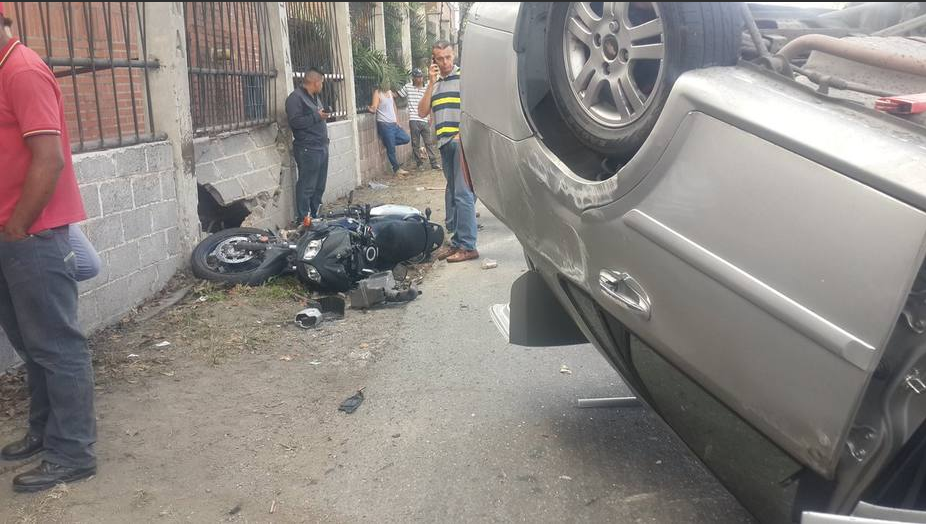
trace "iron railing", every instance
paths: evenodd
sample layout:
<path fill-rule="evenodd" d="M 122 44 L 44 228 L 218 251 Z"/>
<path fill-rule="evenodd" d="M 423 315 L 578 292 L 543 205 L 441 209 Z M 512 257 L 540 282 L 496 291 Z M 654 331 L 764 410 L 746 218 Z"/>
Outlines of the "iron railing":
<path fill-rule="evenodd" d="M 378 85 L 377 79 L 369 76 L 355 75 L 354 81 L 355 87 L 356 104 L 357 114 L 369 113 L 368 108 L 372 100 L 373 93 Z"/>
<path fill-rule="evenodd" d="M 164 139 L 154 131 L 148 72 L 159 67 L 157 60 L 149 60 L 147 54 L 145 5 L 141 2 L 15 2 L 13 6 L 14 30 L 22 42 L 42 57 L 59 81 L 73 153 L 124 146 Z"/>
<path fill-rule="evenodd" d="M 301 85 L 306 71 L 313 66 L 325 75 L 325 81 L 321 97 L 322 103 L 332 109 L 332 120 L 342 120 L 348 117 L 348 96 L 341 50 L 336 31 L 335 4 L 328 2 L 286 2 L 289 32 L 289 38 L 294 76 L 294 87 Z"/>
<path fill-rule="evenodd" d="M 271 123 L 274 119 L 271 108 L 276 107 L 276 71 L 271 37 L 268 4 L 263 2 L 185 2 L 184 7 L 193 127 L 195 136 L 212 135 Z"/>
<path fill-rule="evenodd" d="M 373 49 L 375 44 L 374 29 L 374 2 L 349 2 L 349 9 L 351 30 L 351 34 L 353 41 L 367 48 Z"/>

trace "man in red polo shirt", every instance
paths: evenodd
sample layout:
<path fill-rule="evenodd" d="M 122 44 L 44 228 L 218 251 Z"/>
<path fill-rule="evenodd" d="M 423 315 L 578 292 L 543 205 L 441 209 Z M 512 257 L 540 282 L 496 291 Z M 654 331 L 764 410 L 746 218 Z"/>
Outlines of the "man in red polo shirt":
<path fill-rule="evenodd" d="M 0 458 L 19 461 L 45 450 L 45 458 L 39 466 L 16 477 L 12 483 L 15 491 L 32 492 L 95 475 L 96 463 L 93 447 L 96 437 L 93 372 L 88 346 L 77 321 L 78 295 L 75 277 L 75 256 L 69 244 L 68 225 L 86 218 L 72 165 L 61 94 L 56 78 L 39 56 L 11 36 L 12 21 L 5 16 L 0 1 L 0 167 L 0 326 L 25 363 L 31 400 L 28 432 L 24 438 L 0 449 Z"/>

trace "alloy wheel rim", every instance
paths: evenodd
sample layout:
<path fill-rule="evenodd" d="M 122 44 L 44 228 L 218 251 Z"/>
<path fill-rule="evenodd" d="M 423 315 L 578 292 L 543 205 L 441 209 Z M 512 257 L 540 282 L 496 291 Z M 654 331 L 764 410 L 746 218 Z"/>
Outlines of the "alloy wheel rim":
<path fill-rule="evenodd" d="M 585 113 L 597 123 L 610 128 L 623 128 L 641 118 L 652 102 L 652 94 L 661 81 L 664 69 L 665 37 L 662 20 L 657 3 L 623 2 L 593 2 L 589 3 L 571 3 L 567 11 L 563 39 L 564 64 L 572 93 Z"/>

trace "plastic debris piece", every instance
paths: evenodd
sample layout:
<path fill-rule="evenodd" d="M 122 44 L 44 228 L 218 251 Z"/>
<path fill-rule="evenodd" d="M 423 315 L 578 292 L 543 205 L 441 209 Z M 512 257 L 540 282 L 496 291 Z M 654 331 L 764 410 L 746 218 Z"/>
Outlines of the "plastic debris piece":
<path fill-rule="evenodd" d="M 572 370 L 567 366 L 564 363 L 561 367 L 560 372 L 562 374 L 572 375 Z"/>
<path fill-rule="evenodd" d="M 570 476 L 564 475 L 560 475 L 559 478 L 561 480 L 565 480 L 569 481 L 573 480 Z"/>
<path fill-rule="evenodd" d="M 127 358 L 139 358 L 139 355 L 132 353 L 127 356 Z"/>
<path fill-rule="evenodd" d="M 494 269 L 498 267 L 498 263 L 496 260 L 490 259 L 485 259 L 483 263 L 482 264 L 482 269 L 486 270 L 490 269 Z"/>
<path fill-rule="evenodd" d="M 321 323 L 323 319 L 323 316 L 320 310 L 316 308 L 307 308 L 296 314 L 295 321 L 296 325 L 304 329 L 312 329 L 318 327 Z"/>
<path fill-rule="evenodd" d="M 161 348 L 166 347 L 171 345 L 172 344 L 168 341 L 164 341 L 154 345 L 156 346 L 154 347 Z"/>
<path fill-rule="evenodd" d="M 363 387 L 352 396 L 344 400 L 339 407 L 338 410 L 350 414 L 353 414 L 364 400 Z"/>

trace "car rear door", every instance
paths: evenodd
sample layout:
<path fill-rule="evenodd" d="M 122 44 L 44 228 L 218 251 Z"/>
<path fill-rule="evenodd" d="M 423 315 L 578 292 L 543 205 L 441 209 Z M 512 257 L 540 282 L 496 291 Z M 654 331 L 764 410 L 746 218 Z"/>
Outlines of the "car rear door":
<path fill-rule="evenodd" d="M 926 216 L 921 210 L 749 130 L 690 108 L 670 137 L 661 159 L 634 189 L 614 203 L 584 212 L 583 242 L 588 251 L 587 283 L 597 302 L 666 359 L 795 458 L 824 476 L 832 477 L 860 399 L 880 359 L 923 258 Z"/>

